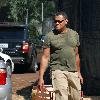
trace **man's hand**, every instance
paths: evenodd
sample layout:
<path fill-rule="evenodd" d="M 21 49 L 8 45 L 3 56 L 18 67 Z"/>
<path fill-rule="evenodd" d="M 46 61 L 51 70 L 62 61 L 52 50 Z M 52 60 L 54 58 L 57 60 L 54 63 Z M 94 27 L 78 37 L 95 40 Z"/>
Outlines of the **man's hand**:
<path fill-rule="evenodd" d="M 41 92 L 44 88 L 44 80 L 43 79 L 39 79 L 38 86 L 38 87 Z"/>

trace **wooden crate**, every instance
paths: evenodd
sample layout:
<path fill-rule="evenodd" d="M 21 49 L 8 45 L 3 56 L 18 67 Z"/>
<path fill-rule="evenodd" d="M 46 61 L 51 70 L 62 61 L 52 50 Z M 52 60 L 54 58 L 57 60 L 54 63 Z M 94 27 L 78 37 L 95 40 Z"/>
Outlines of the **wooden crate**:
<path fill-rule="evenodd" d="M 85 100 L 100 100 L 100 96 L 87 96 L 86 98 L 86 96 L 82 99 Z"/>
<path fill-rule="evenodd" d="M 33 86 L 32 93 L 31 92 L 32 100 L 55 100 L 55 95 L 53 91 L 52 85 L 46 85 L 44 86 L 45 88 L 41 91 L 40 92 L 36 86 Z"/>

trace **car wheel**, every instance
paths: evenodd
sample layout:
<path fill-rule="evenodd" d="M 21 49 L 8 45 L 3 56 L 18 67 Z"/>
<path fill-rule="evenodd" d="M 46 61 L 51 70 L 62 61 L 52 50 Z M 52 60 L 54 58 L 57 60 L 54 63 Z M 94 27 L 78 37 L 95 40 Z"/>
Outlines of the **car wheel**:
<path fill-rule="evenodd" d="M 37 62 L 37 60 L 35 56 L 32 57 L 31 70 L 32 72 L 36 73 L 38 67 Z"/>

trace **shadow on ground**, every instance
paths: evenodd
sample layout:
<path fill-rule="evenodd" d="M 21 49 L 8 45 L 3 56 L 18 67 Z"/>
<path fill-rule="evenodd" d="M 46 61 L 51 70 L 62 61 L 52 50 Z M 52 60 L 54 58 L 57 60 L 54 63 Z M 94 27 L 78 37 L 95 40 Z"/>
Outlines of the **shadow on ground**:
<path fill-rule="evenodd" d="M 23 96 L 24 100 L 31 100 L 31 93 L 33 85 L 26 87 L 19 90 L 17 90 L 16 94 L 22 96 Z"/>
<path fill-rule="evenodd" d="M 37 86 L 38 84 L 38 80 L 34 81 L 36 82 L 32 82 L 32 85 L 21 89 L 16 91 L 17 95 L 23 96 L 25 100 L 31 100 L 31 94 L 33 86 Z M 51 84 L 50 73 L 50 68 L 49 66 L 45 73 L 44 77 L 45 85 L 50 85 Z"/>

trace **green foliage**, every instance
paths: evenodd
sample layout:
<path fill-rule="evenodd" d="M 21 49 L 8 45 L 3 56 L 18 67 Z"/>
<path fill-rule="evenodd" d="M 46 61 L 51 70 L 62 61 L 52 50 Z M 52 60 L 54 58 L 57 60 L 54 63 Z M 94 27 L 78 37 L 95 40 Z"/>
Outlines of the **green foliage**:
<path fill-rule="evenodd" d="M 9 17 L 10 18 L 17 22 L 23 22 L 26 15 L 26 11 L 27 7 L 26 9 L 27 1 L 28 0 L 11 0 L 7 3 L 10 5 L 10 9 L 11 11 Z"/>
<path fill-rule="evenodd" d="M 7 0 L 0 0 L 0 8 L 5 5 L 6 1 Z"/>
<path fill-rule="evenodd" d="M 44 7 L 43 11 L 44 19 L 51 17 L 52 13 L 53 13 L 55 8 L 53 3 L 52 1 L 44 0 L 6 0 L 6 4 L 9 8 L 10 10 L 8 14 L 9 21 L 10 20 L 14 22 L 21 23 L 25 23 L 25 19 L 27 15 L 27 8 L 28 10 L 28 21 L 29 29 L 30 37 L 34 36 L 38 37 L 39 33 L 40 34 L 38 30 L 40 26 L 41 28 L 42 26 L 42 21 L 41 23 L 42 15 L 42 2 L 43 4 L 43 9 Z"/>
<path fill-rule="evenodd" d="M 27 10 L 28 8 L 29 18 L 29 22 L 34 19 L 39 21 L 40 23 L 41 21 L 41 13 L 42 11 L 41 12 L 42 8 L 41 10 L 42 5 L 41 7 L 42 1 L 44 5 L 44 17 L 47 17 L 45 18 L 49 17 L 51 12 L 53 12 L 53 8 L 54 9 L 52 5 L 53 4 L 48 3 L 48 1 L 44 0 L 8 0 L 8 4 L 10 5 L 10 9 L 11 11 L 9 17 L 10 18 L 17 22 L 24 22 L 25 20 Z"/>

